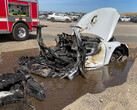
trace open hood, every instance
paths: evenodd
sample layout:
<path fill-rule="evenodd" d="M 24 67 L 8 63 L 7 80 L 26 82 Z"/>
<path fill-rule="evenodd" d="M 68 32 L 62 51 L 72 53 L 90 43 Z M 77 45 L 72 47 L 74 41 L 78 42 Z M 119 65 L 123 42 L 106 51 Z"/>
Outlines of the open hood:
<path fill-rule="evenodd" d="M 85 33 L 94 34 L 101 38 L 102 39 L 106 42 L 110 40 L 111 38 L 117 23 L 120 16 L 117 11 L 116 9 L 112 8 L 103 8 L 96 10 L 85 15 L 84 15 L 78 23 L 77 25 L 83 29 L 80 29 L 80 33 Z"/>

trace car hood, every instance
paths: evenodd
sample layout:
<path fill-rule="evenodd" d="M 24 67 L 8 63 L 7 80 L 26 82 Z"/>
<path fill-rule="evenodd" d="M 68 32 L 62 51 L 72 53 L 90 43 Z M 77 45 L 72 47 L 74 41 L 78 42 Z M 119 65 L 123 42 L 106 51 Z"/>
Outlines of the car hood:
<path fill-rule="evenodd" d="M 92 12 L 88 13 L 82 17 L 80 21 L 78 22 L 77 26 L 81 27 L 83 29 L 80 29 L 80 33 L 85 33 L 94 34 L 98 36 L 100 38 L 106 42 L 110 40 L 114 31 L 115 28 L 117 24 L 118 20 L 120 16 L 117 11 L 116 9 L 110 8 L 103 8 L 96 10 Z"/>

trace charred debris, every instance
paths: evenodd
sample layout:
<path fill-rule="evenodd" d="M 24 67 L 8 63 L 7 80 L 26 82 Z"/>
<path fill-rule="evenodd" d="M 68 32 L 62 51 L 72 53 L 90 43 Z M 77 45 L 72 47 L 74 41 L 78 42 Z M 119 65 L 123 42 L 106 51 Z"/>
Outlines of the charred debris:
<path fill-rule="evenodd" d="M 73 35 L 69 35 L 64 33 L 60 35 L 58 35 L 58 39 L 54 40 L 56 41 L 56 46 L 54 47 L 47 47 L 43 42 L 43 40 L 41 36 L 41 28 L 45 26 L 34 26 L 37 27 L 38 44 L 40 48 L 40 51 L 38 56 L 34 56 L 28 57 L 29 56 L 24 56 L 19 59 L 19 63 L 23 68 L 25 65 L 30 72 L 43 77 L 48 78 L 55 78 L 57 77 L 66 78 L 70 80 L 81 74 L 82 75 L 86 77 L 86 76 L 84 73 L 84 69 L 86 54 L 84 43 L 82 43 L 82 41 L 81 37 L 78 37 L 76 30 L 81 27 L 76 26 L 72 26 L 73 29 L 75 34 Z M 89 39 L 82 39 L 85 40 L 91 40 Z"/>
<path fill-rule="evenodd" d="M 14 103 L 20 101 L 35 109 L 36 108 L 31 105 L 25 100 L 24 96 L 27 95 L 31 96 L 42 101 L 45 99 L 45 90 L 44 85 L 43 83 L 39 84 L 37 80 L 30 74 L 32 73 L 47 78 L 54 78 L 58 77 L 70 79 L 71 80 L 77 76 L 81 74 L 86 77 L 84 73 L 84 68 L 86 52 L 84 47 L 81 41 L 81 38 L 79 38 L 75 35 L 69 35 L 64 33 L 60 35 L 58 35 L 59 39 L 58 38 L 58 42 L 56 38 L 57 45 L 54 47 L 47 47 L 43 42 L 43 40 L 41 36 L 41 28 L 47 26 L 43 26 L 39 25 L 37 26 L 33 26 L 37 28 L 37 38 L 40 50 L 39 55 L 35 56 L 27 57 L 29 56 L 22 56 L 19 60 L 19 62 L 20 68 L 15 67 L 14 69 L 14 73 L 9 73 L 0 75 L 0 106 L 11 103 Z M 73 26 L 72 28 L 76 31 L 78 27 Z"/>
<path fill-rule="evenodd" d="M 41 76 L 45 78 L 55 78 L 59 77 L 62 78 L 66 78 L 70 80 L 74 79 L 76 76 L 81 75 L 86 78 L 87 78 L 86 74 L 85 73 L 85 68 L 86 57 L 88 56 L 92 56 L 99 53 L 101 51 L 101 47 L 99 49 L 100 39 L 80 36 L 80 34 L 78 31 L 82 28 L 78 26 L 70 26 L 73 30 L 73 35 L 69 35 L 64 33 L 60 34 L 55 40 L 56 42 L 56 46 L 52 47 L 48 47 L 43 43 L 43 39 L 41 36 L 41 29 L 48 26 L 38 25 L 36 26 L 32 26 L 37 28 L 37 39 L 39 47 L 39 54 L 36 56 L 32 56 L 30 57 L 26 56 L 22 56 L 19 60 L 19 62 L 20 68 L 15 68 L 15 73 L 4 74 L 0 75 L 0 105 L 4 105 L 8 103 L 12 103 L 16 102 L 21 101 L 32 107 L 34 107 L 27 103 L 24 97 L 27 94 L 35 98 L 40 100 L 44 100 L 45 98 L 45 90 L 44 85 L 43 83 L 39 84 L 37 80 L 30 74 L 32 73 Z"/>
<path fill-rule="evenodd" d="M 91 70 L 99 68 L 105 65 L 109 64 L 110 61 L 119 60 L 124 56 L 129 56 L 129 50 L 127 45 L 114 40 L 116 39 L 111 37 L 112 36 L 118 20 L 120 16 L 116 9 L 110 8 L 104 8 L 85 14 L 87 15 L 83 16 L 76 26 L 71 26 L 74 34 L 70 35 L 63 33 L 56 38 L 56 46 L 52 47 L 48 47 L 43 43 L 43 39 L 41 35 L 41 29 L 48 26 L 38 25 L 32 27 L 37 28 L 37 39 L 39 47 L 39 54 L 36 56 L 27 57 L 29 56 L 22 56 L 19 61 L 20 68 L 15 68 L 15 73 L 4 74 L 0 75 L 0 105 L 21 101 L 32 107 L 30 104 L 28 104 L 24 97 L 26 94 L 40 100 L 45 100 L 45 91 L 43 83 L 39 84 L 37 80 L 30 74 L 33 73 L 40 76 L 46 78 L 54 78 L 58 77 L 62 78 L 66 78 L 70 80 L 74 79 L 76 76 L 81 75 L 86 78 L 85 70 Z M 83 33 L 87 33 L 96 35 L 96 38 L 92 38 L 80 35 Z"/>
<path fill-rule="evenodd" d="M 34 109 L 36 108 L 30 104 L 26 101 L 24 97 L 26 97 L 26 95 L 32 96 L 33 97 L 42 101 L 45 99 L 45 90 L 44 85 L 43 83 L 39 84 L 37 80 L 33 77 L 32 77 L 30 73 L 24 65 L 23 67 L 19 68 L 14 68 L 15 73 L 11 73 L 5 74 L 0 75 L 0 106 L 4 106 L 3 105 L 17 102 L 21 102 L 28 105 L 30 107 Z"/>

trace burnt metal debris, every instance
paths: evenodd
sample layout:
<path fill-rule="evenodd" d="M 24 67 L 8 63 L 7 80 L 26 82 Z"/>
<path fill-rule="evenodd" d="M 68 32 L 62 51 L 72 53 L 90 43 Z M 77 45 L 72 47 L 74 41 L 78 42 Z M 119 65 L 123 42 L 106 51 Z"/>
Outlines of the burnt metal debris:
<path fill-rule="evenodd" d="M 55 78 L 57 77 L 66 78 L 70 80 L 74 79 L 76 76 L 81 75 L 87 78 L 87 77 L 84 71 L 85 71 L 85 66 L 86 56 L 90 56 L 96 54 L 100 52 L 99 44 L 101 41 L 97 38 L 83 37 L 79 35 L 78 30 L 82 28 L 78 26 L 71 26 L 71 27 L 73 30 L 73 35 L 69 35 L 65 33 L 59 34 L 57 38 L 55 40 L 56 42 L 56 46 L 52 47 L 48 47 L 43 43 L 43 39 L 41 35 L 41 30 L 43 27 L 47 27 L 48 26 L 38 25 L 36 26 L 32 26 L 37 28 L 37 39 L 39 47 L 39 55 L 35 56 L 29 56 L 31 57 L 26 56 L 22 56 L 19 60 L 19 63 L 21 66 L 25 66 L 30 72 L 43 77 L 46 78 Z"/>
<path fill-rule="evenodd" d="M 27 94 L 34 97 L 35 98 L 41 100 L 41 101 L 45 99 L 45 92 L 44 85 L 43 83 L 39 84 L 36 79 L 33 78 L 29 72 L 25 67 L 20 67 L 22 68 L 15 68 L 15 73 L 11 73 L 5 74 L 0 75 L 0 92 L 1 90 L 0 95 L 0 105 L 4 105 L 10 103 L 18 102 L 19 101 L 23 101 L 21 102 L 26 103 L 26 100 L 24 98 L 25 95 Z"/>
<path fill-rule="evenodd" d="M 55 47 L 48 47 L 43 43 L 43 39 L 41 36 L 41 29 L 42 27 L 46 27 L 48 26 L 43 26 L 39 25 L 41 26 L 35 26 L 33 27 L 37 27 L 37 36 L 38 44 L 40 48 L 40 51 L 38 56 L 34 56 L 28 57 L 29 56 L 24 56 L 19 59 L 19 63 L 21 66 L 25 66 L 30 72 L 41 76 L 47 78 L 57 78 L 55 77 L 67 78 L 71 80 L 77 76 L 81 74 L 82 75 L 85 77 L 87 76 L 84 73 L 84 69 L 86 54 L 84 43 L 82 43 L 82 40 L 76 32 L 80 27 L 76 26 L 74 26 L 70 27 L 74 30 L 74 35 L 69 35 L 64 33 L 60 35 L 58 35 L 58 39 L 56 39 L 56 43 L 57 43 Z M 84 40 L 88 40 L 90 39 L 86 39 Z"/>
<path fill-rule="evenodd" d="M 14 70 L 15 73 L 11 73 L 5 74 L 0 75 L 0 105 L 4 105 L 9 103 L 13 103 L 16 102 L 21 101 L 34 109 L 35 109 L 32 105 L 28 104 L 24 97 L 26 94 L 31 96 L 42 101 L 45 99 L 45 90 L 44 85 L 43 83 L 39 84 L 37 80 L 32 76 L 28 67 L 30 66 L 28 65 L 23 65 L 19 68 L 15 67 Z M 37 33 L 41 34 L 40 32 Z M 38 29 L 37 31 L 39 31 Z"/>
<path fill-rule="evenodd" d="M 37 80 L 33 77 L 31 75 L 27 68 L 24 66 L 20 67 L 22 68 L 16 68 L 14 69 L 15 73 L 9 73 L 0 75 L 0 106 L 2 106 L 6 104 L 18 102 L 22 102 L 26 104 L 30 107 L 34 109 L 35 109 L 35 107 L 31 105 L 26 101 L 24 97 L 27 95 L 33 96 L 33 97 L 42 101 L 45 99 L 45 90 L 44 85 L 43 83 L 39 84 Z"/>
<path fill-rule="evenodd" d="M 81 37 L 78 37 L 77 33 L 76 32 L 79 27 L 75 26 L 72 27 L 74 31 L 74 35 L 69 35 L 64 33 L 60 35 L 58 35 L 59 37 L 58 42 L 56 38 L 57 45 L 54 47 L 48 47 L 43 43 L 43 39 L 41 36 L 41 28 L 47 26 L 38 25 L 37 26 L 33 26 L 37 28 L 37 38 L 40 49 L 39 55 L 38 56 L 34 56 L 28 57 L 29 56 L 24 56 L 19 59 L 19 62 L 20 68 L 14 68 L 15 73 L 11 73 L 5 74 L 0 75 L 0 105 L 4 105 L 10 103 L 21 101 L 26 104 L 33 108 L 35 108 L 34 107 L 27 103 L 27 102 L 23 96 L 27 94 L 37 99 L 41 100 L 41 101 L 45 99 L 45 90 L 44 85 L 43 83 L 39 84 L 37 80 L 30 73 L 34 73 L 43 77 L 48 78 L 57 78 L 55 77 L 67 78 L 71 80 L 80 74 L 81 74 L 86 77 L 84 73 L 84 68 L 86 52 L 83 44 L 81 41 Z"/>

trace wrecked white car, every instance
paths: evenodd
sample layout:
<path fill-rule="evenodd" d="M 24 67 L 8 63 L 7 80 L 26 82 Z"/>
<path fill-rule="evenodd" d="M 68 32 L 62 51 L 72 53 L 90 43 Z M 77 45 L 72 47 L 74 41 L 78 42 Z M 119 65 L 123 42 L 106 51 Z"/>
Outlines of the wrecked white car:
<path fill-rule="evenodd" d="M 71 80 L 77 76 L 78 75 L 82 75 L 85 77 L 87 77 L 84 70 L 88 70 L 97 69 L 105 65 L 109 64 L 110 61 L 120 60 L 124 56 L 128 56 L 129 54 L 128 48 L 127 45 L 121 43 L 116 41 L 112 35 L 118 21 L 120 15 L 118 13 L 115 9 L 109 8 L 104 8 L 92 12 L 87 14 L 78 22 L 77 26 L 71 26 L 72 30 L 73 28 L 73 33 L 74 34 L 70 35 L 63 33 L 57 37 L 56 42 L 56 46 L 54 47 L 47 47 L 43 42 L 43 40 L 41 36 L 41 28 L 45 26 L 34 26 L 38 29 L 37 33 L 38 37 L 38 43 L 40 48 L 40 52 L 38 56 L 34 56 L 30 57 L 25 56 L 20 58 L 19 63 L 22 66 L 26 66 L 31 72 L 32 73 L 39 75 L 46 78 L 54 78 L 56 77 L 67 78 Z M 96 35 L 96 38 L 86 37 L 88 36 L 82 36 L 83 33 L 93 34 Z"/>
<path fill-rule="evenodd" d="M 109 64 L 110 61 L 119 60 L 124 56 L 128 56 L 129 54 L 128 46 L 117 41 L 116 42 L 114 36 L 113 38 L 113 33 L 116 26 L 119 18 L 120 16 L 117 11 L 116 9 L 110 8 L 102 8 L 87 14 L 79 21 L 78 26 L 82 28 L 77 30 L 80 32 L 78 33 L 84 33 L 93 34 L 97 36 L 96 39 L 87 38 L 87 40 L 83 42 L 85 42 L 85 46 L 87 51 L 86 56 L 87 54 L 85 66 L 90 69 L 95 69 L 103 66 Z M 85 37 L 84 39 L 86 39 Z"/>

